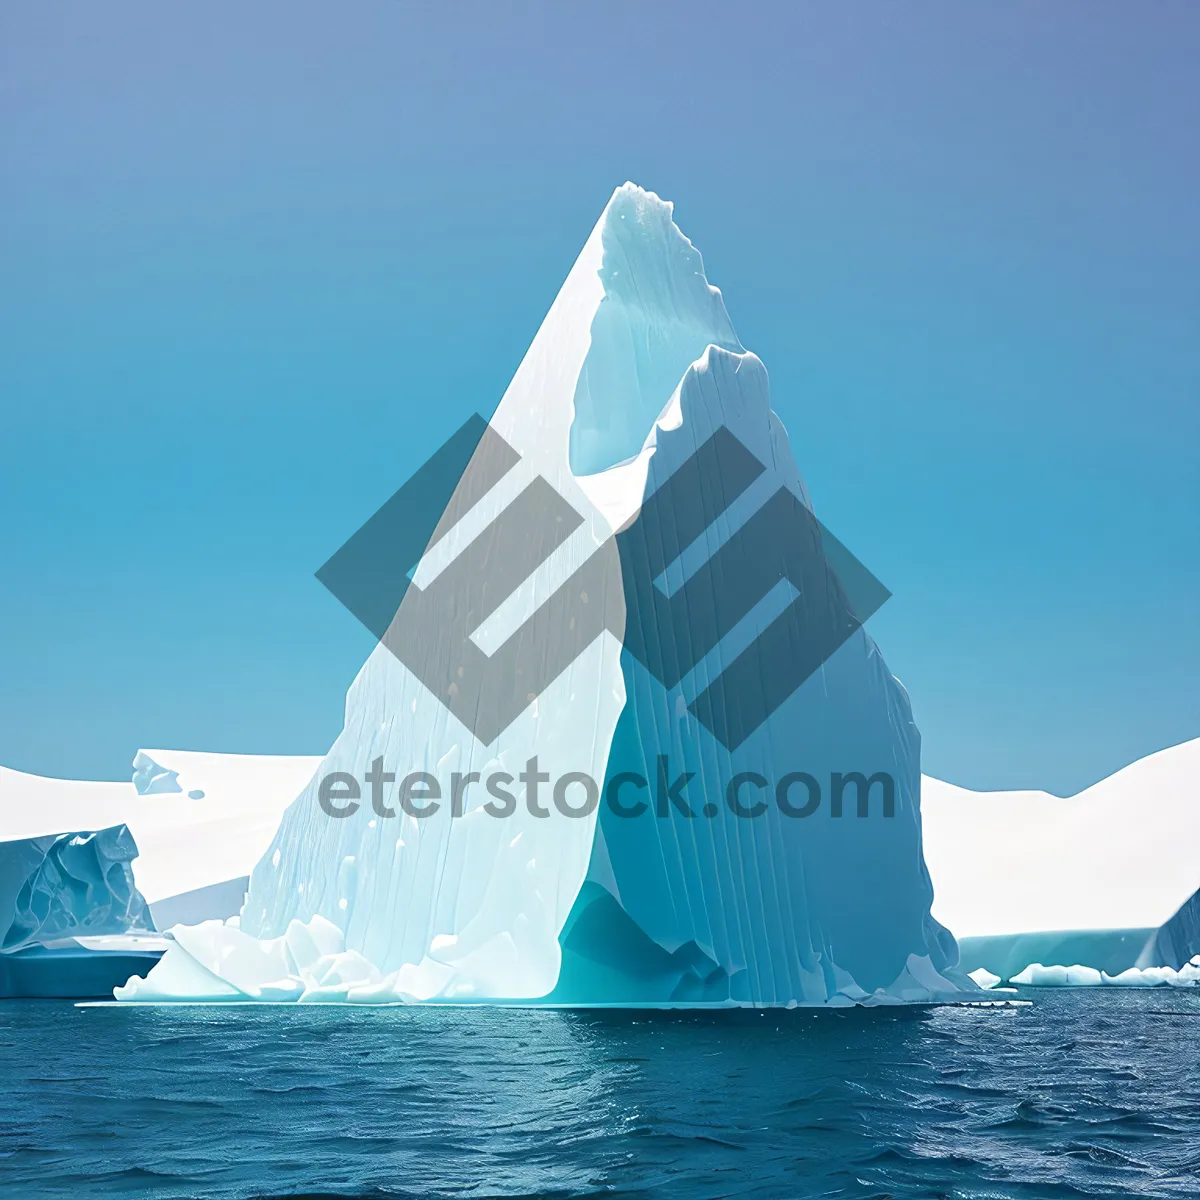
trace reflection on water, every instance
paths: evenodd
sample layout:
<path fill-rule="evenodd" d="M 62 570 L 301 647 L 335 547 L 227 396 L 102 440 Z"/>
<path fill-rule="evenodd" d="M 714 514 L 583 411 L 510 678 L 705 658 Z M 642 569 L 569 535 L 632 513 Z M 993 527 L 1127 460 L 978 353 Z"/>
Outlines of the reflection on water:
<path fill-rule="evenodd" d="M 630 1013 L 500 1009 L 220 1008 L 77 1008 L 62 1002 L 0 1003 L 0 1188 L 19 1195 L 266 1196 L 315 1193 L 354 1196 L 957 1197 L 1200 1196 L 1200 998 L 1188 992 L 1032 992 L 1033 1007 L 710 1013 Z"/>

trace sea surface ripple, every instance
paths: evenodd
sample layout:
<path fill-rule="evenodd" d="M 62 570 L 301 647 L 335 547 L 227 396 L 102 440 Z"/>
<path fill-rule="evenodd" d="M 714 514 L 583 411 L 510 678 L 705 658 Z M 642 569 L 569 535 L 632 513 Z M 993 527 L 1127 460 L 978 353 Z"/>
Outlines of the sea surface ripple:
<path fill-rule="evenodd" d="M 274 1197 L 619 1197 L 944 1198 L 1200 1197 L 1200 991 L 1023 991 L 1031 1007 L 696 1013 L 287 1007 L 80 1008 L 61 1001 L 0 1002 L 0 1192 L 13 1196 Z"/>

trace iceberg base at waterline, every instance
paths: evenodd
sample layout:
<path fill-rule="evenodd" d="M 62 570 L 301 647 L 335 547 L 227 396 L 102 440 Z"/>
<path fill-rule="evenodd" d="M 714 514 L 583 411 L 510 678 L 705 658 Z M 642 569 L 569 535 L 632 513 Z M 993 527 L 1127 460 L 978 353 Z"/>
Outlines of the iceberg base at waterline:
<path fill-rule="evenodd" d="M 597 998 L 563 1000 L 553 993 L 541 998 L 474 997 L 457 988 L 452 938 L 439 947 L 445 959 L 427 958 L 384 975 L 358 952 L 346 949 L 342 930 L 318 915 L 305 924 L 294 919 L 282 937 L 258 940 L 240 930 L 237 918 L 172 929 L 167 949 L 145 977 L 135 975 L 113 992 L 117 1002 L 143 1004 L 301 1003 L 370 1005 L 469 1004 L 563 1007 L 682 1008 L 767 1007 L 750 1001 L 686 999 L 635 1002 Z M 840 988 L 821 1004 L 789 1003 L 773 1007 L 837 1007 L 956 1003 L 980 997 L 936 972 L 929 959 L 911 955 L 904 969 L 891 986 L 868 993 L 840 971 Z"/>
<path fill-rule="evenodd" d="M 67 999 L 80 1001 L 109 999 L 124 982 L 138 973 L 149 973 L 158 962 L 170 942 L 154 934 L 128 938 L 109 937 L 60 939 L 28 946 L 16 951 L 0 953 L 0 999 Z"/>

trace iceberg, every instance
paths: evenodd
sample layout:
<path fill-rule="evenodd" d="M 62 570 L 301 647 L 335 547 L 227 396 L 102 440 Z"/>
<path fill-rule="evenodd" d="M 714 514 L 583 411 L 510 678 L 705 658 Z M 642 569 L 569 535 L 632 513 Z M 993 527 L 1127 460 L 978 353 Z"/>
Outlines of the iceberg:
<path fill-rule="evenodd" d="M 1147 979 L 1166 980 L 1163 970 L 1186 971 L 1200 949 L 1200 874 L 1194 849 L 1200 839 L 1200 812 L 1195 803 L 1196 781 L 1200 776 L 1200 738 L 1148 755 L 1072 797 L 1062 798 L 1043 792 L 975 792 L 930 778 L 923 779 L 924 850 L 935 883 L 934 916 L 956 934 L 964 968 L 982 968 L 1008 981 L 1035 986 L 1147 986 Z"/>
<path fill-rule="evenodd" d="M 344 730 L 294 799 L 253 871 L 240 917 L 178 926 L 160 964 L 115 993 L 124 1001 L 472 1002 L 634 1005 L 847 1005 L 969 1000 L 982 993 L 958 968 L 955 940 L 930 912 L 934 892 L 922 855 L 918 734 L 907 698 L 861 624 L 880 600 L 859 601 L 874 583 L 817 523 L 782 425 L 771 409 L 766 368 L 741 344 L 697 251 L 675 224 L 671 205 L 629 183 L 615 191 L 515 374 L 396 609 L 386 608 L 380 640 L 347 693 Z M 513 720 L 496 720 L 478 679 L 501 662 L 524 706 Z M 151 751 L 140 777 L 161 803 L 188 783 L 184 769 Z M 550 612 L 582 646 L 559 670 L 560 644 L 531 643 L 525 634 Z M 610 800 L 637 779 L 649 800 L 637 813 Z M 535 545 L 539 515 L 558 511 L 560 528 Z M 514 539 L 510 509 L 526 514 Z"/>
<path fill-rule="evenodd" d="M 152 929 L 148 906 L 134 884 L 131 865 L 137 851 L 127 826 L 121 825 L 99 830 L 0 842 L 0 952 L 12 952 L 34 944 L 79 934 L 102 935 Z"/>
<path fill-rule="evenodd" d="M 0 842 L 0 997 L 93 997 L 106 995 L 137 970 L 149 970 L 165 944 L 155 937 L 148 907 L 133 881 L 132 866 L 137 850 L 127 826 L 121 825 L 109 828 Z"/>

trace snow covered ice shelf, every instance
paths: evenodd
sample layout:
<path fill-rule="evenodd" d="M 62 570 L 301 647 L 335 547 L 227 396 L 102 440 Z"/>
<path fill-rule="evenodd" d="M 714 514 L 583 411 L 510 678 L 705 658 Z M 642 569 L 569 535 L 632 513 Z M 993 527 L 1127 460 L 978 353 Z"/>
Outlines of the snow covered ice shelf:
<path fill-rule="evenodd" d="M 1068 968 L 1075 970 L 1073 986 L 1118 979 L 1136 986 L 1140 977 L 1127 972 L 1147 968 L 1183 969 L 1200 950 L 1200 868 L 1195 851 L 1200 839 L 1200 738 L 1147 756 L 1074 796 L 1063 798 L 1040 792 L 974 792 L 929 778 L 923 779 L 924 850 L 935 884 L 934 915 L 956 933 L 965 969 L 983 968 L 1004 979 L 1044 985 L 1066 980 Z"/>
<path fill-rule="evenodd" d="M 137 890 L 149 905 L 153 928 L 164 929 L 178 922 L 228 917 L 240 911 L 251 870 L 267 849 L 285 810 L 312 775 L 321 758 L 223 754 L 190 751 L 139 750 L 130 782 L 99 782 L 49 778 L 0 767 L 0 843 L 125 825 L 136 849 L 130 866 Z"/>

